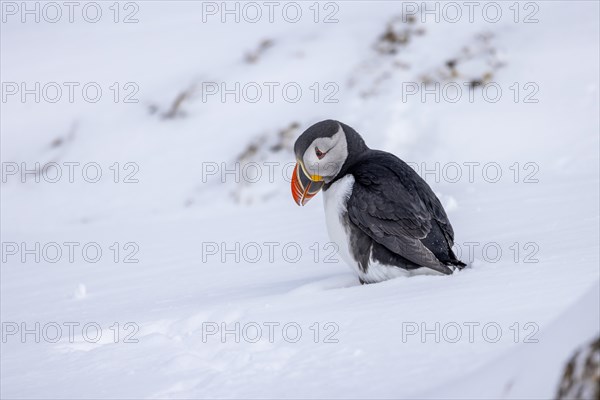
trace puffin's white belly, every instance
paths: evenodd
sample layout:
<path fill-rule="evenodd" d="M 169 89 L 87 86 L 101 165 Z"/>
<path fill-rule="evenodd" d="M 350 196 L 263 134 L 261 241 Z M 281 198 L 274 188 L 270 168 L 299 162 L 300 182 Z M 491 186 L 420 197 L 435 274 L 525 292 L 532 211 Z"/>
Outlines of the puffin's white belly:
<path fill-rule="evenodd" d="M 337 251 L 341 258 L 357 273 L 359 269 L 358 263 L 354 259 L 351 254 L 349 246 L 349 235 L 343 222 L 342 217 L 347 211 L 346 204 L 351 194 L 355 179 L 352 175 L 348 175 L 343 178 L 333 183 L 324 193 L 324 204 L 327 229 L 331 240 L 337 247 Z"/>
<path fill-rule="evenodd" d="M 372 259 L 371 253 L 369 256 L 369 264 L 366 273 L 362 271 L 358 263 L 354 258 L 350 249 L 349 237 L 350 237 L 349 227 L 345 226 L 343 218 L 347 211 L 347 201 L 351 194 L 355 180 L 353 176 L 349 174 L 331 185 L 324 193 L 324 203 L 327 228 L 331 241 L 336 244 L 338 253 L 342 259 L 350 266 L 353 271 L 362 281 L 370 283 L 379 282 L 398 277 L 405 277 L 423 273 L 427 274 L 435 271 L 424 268 L 420 268 L 416 270 L 408 271 L 398 267 L 381 264 Z M 371 248 L 368 252 L 372 252 Z"/>

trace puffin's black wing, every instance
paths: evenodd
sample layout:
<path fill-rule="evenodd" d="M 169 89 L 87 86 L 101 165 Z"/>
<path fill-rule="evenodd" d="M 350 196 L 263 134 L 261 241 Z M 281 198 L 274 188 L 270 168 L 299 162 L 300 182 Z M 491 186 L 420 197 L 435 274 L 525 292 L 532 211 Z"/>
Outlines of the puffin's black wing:
<path fill-rule="evenodd" d="M 456 259 L 451 249 L 454 238 L 453 230 L 444 210 L 438 199 L 427 184 L 410 166 L 391 154 L 379 151 L 371 151 L 355 164 L 350 171 L 355 179 L 353 190 L 347 204 L 349 220 L 375 241 L 393 252 L 418 265 L 432 269 L 445 274 L 451 274 L 453 270 L 446 265 L 465 265 Z"/>

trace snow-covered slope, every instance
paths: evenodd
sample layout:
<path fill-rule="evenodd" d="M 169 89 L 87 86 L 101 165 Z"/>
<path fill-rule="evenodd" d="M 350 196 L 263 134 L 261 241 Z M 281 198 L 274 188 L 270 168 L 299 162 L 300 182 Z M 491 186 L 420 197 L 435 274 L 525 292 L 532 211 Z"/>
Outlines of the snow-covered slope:
<path fill-rule="evenodd" d="M 553 322 L 547 326 L 536 341 L 532 340 L 516 346 L 498 359 L 493 361 L 465 379 L 450 383 L 443 387 L 437 388 L 430 394 L 431 398 L 470 398 L 475 399 L 488 398 L 492 399 L 511 398 L 556 398 L 559 388 L 548 383 L 553 382 L 560 382 L 568 360 L 583 345 L 598 337 L 598 327 L 600 323 L 600 287 L 596 284 L 579 300 Z M 593 394 L 585 393 L 590 399 Z"/>
<path fill-rule="evenodd" d="M 203 2 L 138 2 L 137 24 L 115 23 L 107 2 L 100 22 L 21 23 L 18 15 L 2 23 L 0 70 L 2 83 L 97 82 L 104 94 L 98 103 L 87 103 L 76 90 L 75 102 L 20 101 L 17 94 L 1 102 L 2 224 L 0 396 L 4 398 L 448 398 L 468 397 L 545 398 L 556 392 L 561 364 L 575 348 L 599 332 L 597 309 L 599 270 L 599 7 L 597 2 L 536 2 L 537 11 L 520 3 L 518 24 L 509 3 L 503 4 L 501 20 L 493 24 L 476 13 L 472 24 L 465 8 L 460 22 L 402 19 L 402 2 L 354 2 L 319 3 L 318 24 L 311 3 L 301 3 L 304 17 L 292 24 L 276 13 L 272 24 L 265 18 L 258 23 L 221 21 L 218 14 L 203 21 Z M 471 267 L 451 277 L 420 276 L 361 286 L 328 242 L 321 195 L 300 209 L 292 201 L 289 186 L 292 141 L 309 125 L 326 117 L 344 121 L 363 135 L 369 146 L 393 152 L 416 168 L 440 196 L 455 229 L 457 252 Z M 256 102 L 208 94 L 222 83 L 232 88 L 256 82 L 264 95 Z M 64 174 L 55 184 L 33 175 L 8 174 L 12 166 L 31 168 L 56 161 Z M 103 173 L 97 184 L 85 181 L 80 168 L 94 161 Z M 431 94 L 421 99 L 422 82 L 440 82 L 440 102 Z M 286 83 L 301 87 L 302 97 L 293 103 L 280 90 Z M 477 82 L 488 83 L 490 97 L 498 87 L 503 95 L 492 103 Z M 68 163 L 77 162 L 73 184 L 68 180 Z M 453 81 L 465 90 L 454 103 Z M 116 81 L 121 89 L 115 104 L 111 87 Z M 23 248 L 32 249 L 39 245 L 39 262 Z M 136 88 L 137 103 L 122 102 Z M 267 85 L 278 82 L 271 103 Z M 533 10 L 538 23 L 522 23 Z M 338 23 L 321 22 L 333 11 Z M 545 364 L 538 375 L 527 366 Z M 258 166 L 261 176 L 255 179 L 251 168 Z M 468 85 L 476 85 L 470 102 Z M 121 8 L 120 19 L 133 10 Z"/>

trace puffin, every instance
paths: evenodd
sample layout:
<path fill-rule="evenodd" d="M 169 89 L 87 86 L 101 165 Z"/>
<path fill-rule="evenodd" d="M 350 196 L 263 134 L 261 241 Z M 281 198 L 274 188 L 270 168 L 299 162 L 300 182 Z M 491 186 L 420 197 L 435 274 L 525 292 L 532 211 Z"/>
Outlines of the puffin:
<path fill-rule="evenodd" d="M 393 154 L 369 148 L 359 133 L 349 126 L 336 120 L 324 120 L 311 126 L 302 133 L 294 144 L 296 162 L 291 181 L 292 198 L 299 206 L 303 206 L 322 190 L 324 194 L 325 219 L 330 240 L 337 246 L 338 255 L 353 269 L 361 284 L 375 283 L 399 277 L 407 277 L 419 274 L 449 275 L 467 266 L 453 253 L 454 232 L 443 206 L 428 184 L 408 165 Z"/>

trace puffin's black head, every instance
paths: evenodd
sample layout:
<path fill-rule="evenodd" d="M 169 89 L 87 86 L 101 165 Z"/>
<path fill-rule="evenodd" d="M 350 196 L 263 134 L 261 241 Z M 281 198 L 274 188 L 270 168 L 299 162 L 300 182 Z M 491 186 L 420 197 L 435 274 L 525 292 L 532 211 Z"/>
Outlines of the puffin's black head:
<path fill-rule="evenodd" d="M 304 205 L 322 189 L 325 184 L 331 183 L 339 178 L 343 170 L 364 151 L 368 149 L 360 135 L 353 128 L 334 120 L 326 120 L 317 123 L 308 128 L 296 141 L 294 148 L 297 164 L 294 170 L 291 187 L 293 197 L 298 205 Z"/>

